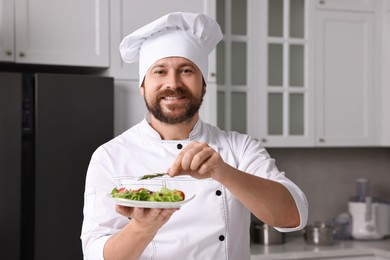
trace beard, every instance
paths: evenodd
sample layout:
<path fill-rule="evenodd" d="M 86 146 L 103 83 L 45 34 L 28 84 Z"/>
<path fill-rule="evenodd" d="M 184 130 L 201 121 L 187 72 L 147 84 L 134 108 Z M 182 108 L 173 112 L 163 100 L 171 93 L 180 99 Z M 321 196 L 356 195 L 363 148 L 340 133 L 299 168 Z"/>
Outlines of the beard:
<path fill-rule="evenodd" d="M 146 99 L 146 94 L 144 97 L 145 103 L 148 110 L 155 118 L 161 122 L 169 124 L 177 124 L 186 122 L 190 121 L 199 110 L 203 101 L 203 98 L 205 94 L 205 86 L 202 86 L 202 93 L 199 98 L 195 97 L 186 89 L 182 87 L 177 87 L 175 90 L 171 89 L 166 89 L 160 92 L 159 91 L 155 97 L 155 100 L 150 102 Z M 166 110 L 170 110 L 165 112 L 161 105 L 161 100 L 165 97 L 175 97 L 186 98 L 188 101 L 180 104 L 175 104 L 167 105 Z"/>

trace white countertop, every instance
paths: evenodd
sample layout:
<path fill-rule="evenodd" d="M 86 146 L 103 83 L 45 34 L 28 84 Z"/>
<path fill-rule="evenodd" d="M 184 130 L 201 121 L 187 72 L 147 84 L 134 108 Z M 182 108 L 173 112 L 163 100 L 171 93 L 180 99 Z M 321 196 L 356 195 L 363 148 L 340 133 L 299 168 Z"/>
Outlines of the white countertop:
<path fill-rule="evenodd" d="M 288 235 L 284 244 L 276 245 L 271 245 L 251 244 L 251 260 L 258 260 L 273 259 L 271 260 L 282 259 L 342 259 L 347 260 L 351 259 L 372 260 L 370 259 L 383 260 L 390 259 L 390 239 L 365 241 L 351 240 L 340 241 L 336 240 L 334 244 L 329 246 L 318 246 L 307 244 L 304 240 L 303 236 L 288 237 Z"/>

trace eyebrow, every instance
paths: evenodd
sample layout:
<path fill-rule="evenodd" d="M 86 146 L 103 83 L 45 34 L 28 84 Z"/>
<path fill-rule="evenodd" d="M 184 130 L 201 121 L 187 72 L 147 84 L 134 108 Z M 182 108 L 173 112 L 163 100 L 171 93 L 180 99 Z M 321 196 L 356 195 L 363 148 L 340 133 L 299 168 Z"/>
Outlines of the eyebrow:
<path fill-rule="evenodd" d="M 181 63 L 177 66 L 180 68 L 184 67 L 189 66 L 193 68 L 197 68 L 196 66 L 189 62 L 185 62 Z M 167 65 L 168 64 L 164 62 L 164 63 L 157 64 L 151 67 L 151 69 L 160 68 L 166 67 Z"/>

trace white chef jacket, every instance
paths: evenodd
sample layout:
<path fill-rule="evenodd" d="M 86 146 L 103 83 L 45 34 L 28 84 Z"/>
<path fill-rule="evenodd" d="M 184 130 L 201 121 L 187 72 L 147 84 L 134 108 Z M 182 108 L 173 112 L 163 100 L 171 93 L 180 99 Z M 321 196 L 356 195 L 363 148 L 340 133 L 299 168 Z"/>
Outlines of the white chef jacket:
<path fill-rule="evenodd" d="M 250 259 L 250 239 L 249 235 L 250 217 L 250 211 L 241 203 L 223 186 L 218 182 L 212 179 L 196 179 L 189 176 L 168 177 L 141 181 L 136 181 L 141 175 L 167 171 L 180 151 L 190 142 L 195 140 L 207 143 L 220 154 L 225 162 L 242 171 L 279 182 L 289 190 L 294 199 L 300 213 L 300 226 L 293 228 L 278 228 L 279 231 L 286 232 L 302 229 L 306 225 L 308 214 L 308 206 L 306 198 L 302 191 L 275 167 L 274 161 L 259 142 L 249 136 L 235 132 L 225 132 L 200 120 L 195 125 L 187 140 L 162 140 L 160 136 L 148 123 L 148 114 L 143 121 L 100 147 L 93 153 L 87 173 L 85 192 L 84 217 L 81 236 L 84 258 L 90 260 L 103 259 L 103 247 L 110 236 L 123 228 L 130 220 L 114 211 L 115 203 L 108 195 L 114 187 L 125 187 L 129 189 L 135 189 L 143 187 L 158 191 L 165 184 L 168 188 L 183 190 L 187 198 L 195 195 L 194 199 L 182 206 L 159 231 L 144 251 L 140 259 L 208 259 L 212 260 L 223 259 Z"/>

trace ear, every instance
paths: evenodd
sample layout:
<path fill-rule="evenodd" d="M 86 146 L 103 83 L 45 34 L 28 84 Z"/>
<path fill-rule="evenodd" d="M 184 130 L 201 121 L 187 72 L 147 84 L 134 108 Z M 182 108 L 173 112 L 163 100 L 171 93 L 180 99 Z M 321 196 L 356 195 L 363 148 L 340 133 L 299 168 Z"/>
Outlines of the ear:
<path fill-rule="evenodd" d="M 139 90 L 142 96 L 144 96 L 145 92 L 145 90 L 143 85 L 142 84 Z"/>

